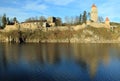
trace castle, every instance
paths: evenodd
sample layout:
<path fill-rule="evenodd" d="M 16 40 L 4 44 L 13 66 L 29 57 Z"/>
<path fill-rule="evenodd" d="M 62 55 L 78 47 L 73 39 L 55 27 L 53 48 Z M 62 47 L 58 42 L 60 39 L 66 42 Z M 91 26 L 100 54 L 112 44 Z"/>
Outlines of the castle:
<path fill-rule="evenodd" d="M 56 18 L 54 17 L 48 17 L 48 18 L 45 22 L 44 21 L 42 26 L 40 21 L 29 22 L 25 22 L 21 23 L 20 24 L 16 23 L 13 25 L 6 25 L 5 29 L 4 30 L 6 31 L 17 30 L 21 29 L 19 30 L 27 30 L 25 29 L 29 30 L 27 29 L 34 30 L 38 29 L 47 30 L 59 30 L 57 29 L 62 30 L 68 30 L 69 28 L 62 26 L 64 27 L 58 26 L 60 27 L 55 27 L 55 22 Z M 88 19 L 86 24 L 83 23 L 83 25 L 73 26 L 70 27 L 74 30 L 77 30 L 82 29 L 88 26 L 91 26 L 97 28 L 106 28 L 110 29 L 110 21 L 108 17 L 107 16 L 104 22 L 99 22 L 98 19 L 98 10 L 96 5 L 94 3 L 91 8 L 90 16 L 90 20 L 89 21 Z M 51 27 L 46 27 L 49 26 Z"/>
<path fill-rule="evenodd" d="M 108 17 L 107 16 L 104 22 L 98 22 L 98 10 L 96 5 L 94 3 L 91 8 L 90 16 L 90 20 L 87 21 L 87 25 L 98 28 L 105 27 L 106 28 L 110 28 L 110 21 Z"/>

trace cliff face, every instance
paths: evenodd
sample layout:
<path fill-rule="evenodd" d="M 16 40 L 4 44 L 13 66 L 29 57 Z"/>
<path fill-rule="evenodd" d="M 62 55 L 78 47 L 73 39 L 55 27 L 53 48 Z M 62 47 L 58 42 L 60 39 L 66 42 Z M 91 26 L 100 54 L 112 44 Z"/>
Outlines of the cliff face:
<path fill-rule="evenodd" d="M 104 28 L 98 28 L 86 27 L 86 28 L 78 30 L 78 31 L 71 30 L 59 31 L 61 30 L 51 31 L 46 31 L 46 32 L 39 30 L 29 31 L 31 30 L 22 31 L 18 31 L 16 30 L 8 32 L 0 31 L 0 41 L 3 42 L 18 42 L 16 43 L 23 42 L 30 42 L 35 43 L 46 42 L 50 42 L 54 43 L 57 42 L 61 43 L 59 42 L 70 43 L 68 42 L 75 43 L 120 43 L 120 36 L 119 31 L 120 33 L 120 28 L 117 28 L 113 30 L 108 29 Z"/>

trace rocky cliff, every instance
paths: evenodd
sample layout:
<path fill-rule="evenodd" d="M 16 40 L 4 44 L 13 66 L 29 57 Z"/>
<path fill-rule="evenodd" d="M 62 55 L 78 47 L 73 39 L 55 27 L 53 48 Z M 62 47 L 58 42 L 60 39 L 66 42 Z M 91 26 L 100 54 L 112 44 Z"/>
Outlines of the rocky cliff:
<path fill-rule="evenodd" d="M 52 31 L 45 31 L 47 32 L 40 30 L 36 30 L 32 31 L 28 30 L 24 31 L 18 31 L 16 30 L 8 32 L 2 31 L 0 31 L 0 42 L 17 42 L 15 43 L 26 42 L 36 43 L 45 42 L 50 42 L 52 43 L 57 42 L 61 43 L 59 42 L 70 43 L 120 43 L 120 29 L 119 27 L 114 29 L 115 30 L 112 30 L 104 28 L 100 28 L 86 27 L 86 28 L 75 31 L 76 30 L 68 30 L 62 31 L 58 30 Z"/>

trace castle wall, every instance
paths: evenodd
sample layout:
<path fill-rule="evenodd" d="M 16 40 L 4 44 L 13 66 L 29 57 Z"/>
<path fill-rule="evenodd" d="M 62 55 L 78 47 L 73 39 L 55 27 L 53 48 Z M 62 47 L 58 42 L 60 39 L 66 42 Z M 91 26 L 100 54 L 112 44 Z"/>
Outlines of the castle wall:
<path fill-rule="evenodd" d="M 97 28 L 101 28 L 105 27 L 105 24 L 103 23 L 99 23 L 91 22 L 93 23 L 89 23 L 89 27 L 90 26 Z"/>
<path fill-rule="evenodd" d="M 29 22 L 31 23 L 24 23 L 20 24 L 20 28 L 23 29 L 31 29 L 32 30 L 37 29 L 41 27 L 40 24 L 41 23 L 33 23 Z"/>
<path fill-rule="evenodd" d="M 5 25 L 7 26 L 3 29 L 6 31 L 18 30 L 18 29 L 17 25 Z"/>
<path fill-rule="evenodd" d="M 46 30 L 51 31 L 59 30 L 62 31 L 70 29 L 66 26 L 62 27 L 64 26 L 61 26 L 57 27 L 50 27 L 46 28 Z"/>

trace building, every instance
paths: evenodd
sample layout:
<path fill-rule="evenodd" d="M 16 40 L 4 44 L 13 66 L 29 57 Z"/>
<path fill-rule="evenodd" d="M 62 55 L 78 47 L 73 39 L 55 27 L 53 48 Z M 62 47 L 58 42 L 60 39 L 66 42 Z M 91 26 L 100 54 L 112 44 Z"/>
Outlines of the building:
<path fill-rule="evenodd" d="M 41 27 L 41 22 L 39 21 L 33 21 L 29 22 L 22 22 L 20 25 L 20 29 L 31 29 L 32 30 L 37 29 Z"/>
<path fill-rule="evenodd" d="M 108 17 L 107 16 L 104 22 L 98 22 L 98 10 L 96 5 L 94 3 L 91 8 L 90 16 L 90 20 L 87 21 L 87 25 L 97 28 L 103 28 L 101 27 L 108 28 L 110 29 L 110 21 Z"/>
<path fill-rule="evenodd" d="M 106 17 L 105 22 L 105 26 L 106 28 L 110 28 L 110 21 L 108 17 Z"/>
<path fill-rule="evenodd" d="M 50 27 L 52 27 L 56 26 L 55 21 L 56 23 L 56 17 L 48 17 L 47 22 L 48 23 Z"/>
<path fill-rule="evenodd" d="M 6 32 L 15 30 L 19 30 L 20 26 L 20 24 L 15 22 L 13 25 L 6 25 L 6 27 L 4 29 Z"/>
<path fill-rule="evenodd" d="M 91 21 L 96 22 L 98 22 L 98 10 L 95 4 L 93 4 L 91 8 L 91 14 L 90 12 Z"/>

